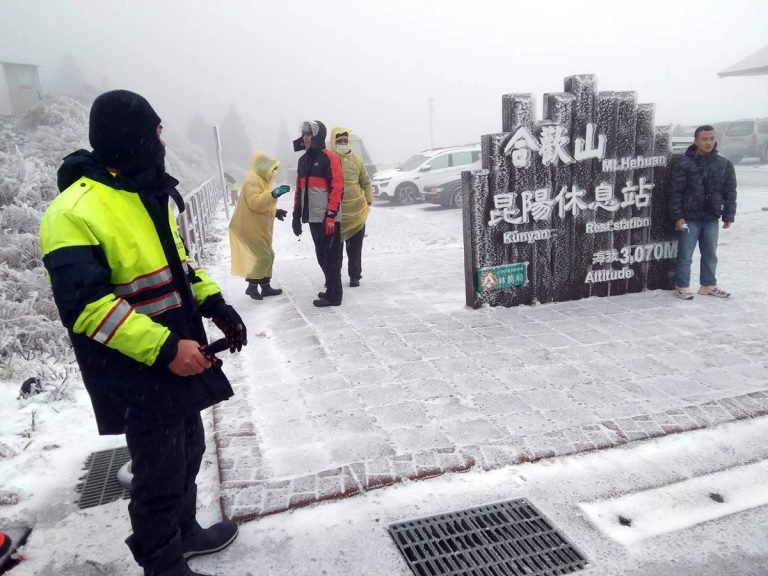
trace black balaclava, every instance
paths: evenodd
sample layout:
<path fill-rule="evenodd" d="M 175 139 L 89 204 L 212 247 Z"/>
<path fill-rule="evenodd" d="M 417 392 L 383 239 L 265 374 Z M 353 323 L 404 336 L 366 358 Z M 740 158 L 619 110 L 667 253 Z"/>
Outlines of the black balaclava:
<path fill-rule="evenodd" d="M 89 138 L 93 151 L 94 159 L 105 166 L 119 170 L 120 176 L 132 180 L 141 188 L 156 188 L 161 185 L 165 174 L 165 149 L 157 134 L 157 129 L 162 121 L 146 99 L 135 93 L 125 90 L 114 90 L 98 96 L 94 102 L 90 111 Z"/>

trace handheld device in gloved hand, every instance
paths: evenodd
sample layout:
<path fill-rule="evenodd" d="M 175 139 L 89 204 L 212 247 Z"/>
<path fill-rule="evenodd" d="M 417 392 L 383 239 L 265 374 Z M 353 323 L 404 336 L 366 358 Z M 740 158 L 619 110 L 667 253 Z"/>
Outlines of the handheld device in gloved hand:
<path fill-rule="evenodd" d="M 229 349 L 230 346 L 225 336 L 205 346 L 201 346 L 200 349 L 201 353 L 208 358 L 211 363 L 215 366 L 221 366 L 224 362 L 215 356 L 217 354 Z"/>
<path fill-rule="evenodd" d="M 273 198 L 278 198 L 284 194 L 290 192 L 290 186 L 284 184 L 277 187 L 272 190 L 271 194 Z"/>

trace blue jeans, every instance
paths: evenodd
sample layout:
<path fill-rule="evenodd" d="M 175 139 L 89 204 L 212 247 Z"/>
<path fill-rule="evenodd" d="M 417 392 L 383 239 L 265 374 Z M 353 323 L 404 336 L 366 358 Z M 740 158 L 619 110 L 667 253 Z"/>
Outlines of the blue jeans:
<path fill-rule="evenodd" d="M 701 256 L 700 275 L 700 285 L 705 286 L 716 286 L 717 248 L 719 229 L 719 219 L 711 220 L 686 220 L 689 229 L 677 232 L 678 244 L 675 277 L 675 286 L 681 288 L 689 288 L 692 258 L 697 243 L 698 243 Z"/>

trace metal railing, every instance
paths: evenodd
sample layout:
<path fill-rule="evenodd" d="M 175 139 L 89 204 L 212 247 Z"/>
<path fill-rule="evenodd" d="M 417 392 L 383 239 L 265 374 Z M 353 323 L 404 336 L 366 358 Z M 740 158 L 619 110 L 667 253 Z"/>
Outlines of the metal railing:
<path fill-rule="evenodd" d="M 182 196 L 185 203 L 185 211 L 177 216 L 176 220 L 179 226 L 181 235 L 186 245 L 189 257 L 195 262 L 199 262 L 205 254 L 207 233 L 214 212 L 219 202 L 224 196 L 224 192 L 218 178 L 212 177 L 189 193 L 182 191 Z"/>

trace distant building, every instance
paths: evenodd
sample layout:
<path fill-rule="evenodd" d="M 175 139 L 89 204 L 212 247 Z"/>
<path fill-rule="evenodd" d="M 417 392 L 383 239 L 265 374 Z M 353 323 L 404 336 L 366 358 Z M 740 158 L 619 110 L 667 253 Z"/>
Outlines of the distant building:
<path fill-rule="evenodd" d="M 34 65 L 5 62 L 0 62 L 0 114 L 8 115 L 26 112 L 42 99 L 42 92 L 38 72 L 38 66 Z"/>

